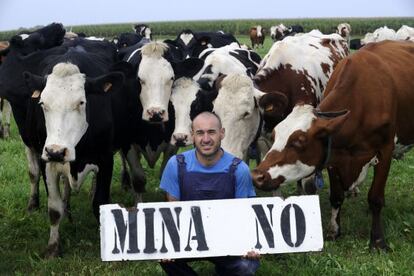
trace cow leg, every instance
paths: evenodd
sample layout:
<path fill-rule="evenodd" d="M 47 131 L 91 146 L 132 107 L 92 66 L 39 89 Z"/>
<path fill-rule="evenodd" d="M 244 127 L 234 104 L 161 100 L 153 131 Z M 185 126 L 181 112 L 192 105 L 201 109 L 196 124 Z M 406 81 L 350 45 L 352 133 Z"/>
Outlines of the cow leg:
<path fill-rule="evenodd" d="M 129 150 L 126 155 L 126 160 L 128 163 L 130 169 L 132 181 L 132 186 L 134 191 L 135 197 L 135 204 L 140 203 L 138 202 L 143 202 L 142 196 L 145 191 L 146 179 L 144 170 L 141 164 L 141 156 L 139 147 L 133 144 Z"/>
<path fill-rule="evenodd" d="M 120 153 L 121 161 L 121 185 L 123 189 L 123 190 L 127 191 L 130 190 L 131 186 L 131 181 L 130 176 L 128 171 L 126 154 L 121 150 L 119 153 Z"/>
<path fill-rule="evenodd" d="M 334 240 L 338 238 L 341 234 L 340 223 L 340 215 L 341 207 L 343 203 L 345 196 L 344 190 L 342 185 L 342 181 L 340 177 L 339 173 L 336 169 L 332 168 L 328 168 L 328 171 L 330 183 L 330 201 L 332 209 L 331 210 L 331 219 L 328 227 L 327 238 L 329 240 Z"/>
<path fill-rule="evenodd" d="M 46 163 L 46 181 L 48 188 L 48 211 L 50 222 L 50 235 L 47 248 L 45 254 L 45 258 L 53 258 L 59 256 L 60 252 L 59 239 L 59 226 L 62 219 L 64 215 L 64 210 L 65 208 L 63 200 L 62 201 L 59 186 L 59 181 L 60 177 L 56 169 L 56 164 L 50 163 Z"/>
<path fill-rule="evenodd" d="M 30 148 L 26 146 L 25 148 L 26 156 L 28 161 L 29 175 L 31 191 L 30 192 L 30 196 L 27 208 L 28 211 L 31 212 L 35 210 L 39 209 L 39 191 L 40 169 L 40 163 L 39 165 L 40 160 L 39 156 L 35 151 L 33 148 Z"/>
<path fill-rule="evenodd" d="M 4 101 L 3 110 L 4 117 L 3 124 L 3 134 L 2 132 L 3 138 L 8 138 L 10 135 L 10 119 L 12 110 L 11 109 L 10 103 L 6 100 Z"/>
<path fill-rule="evenodd" d="M 70 222 L 73 222 L 72 217 L 70 210 L 70 203 L 71 189 L 68 177 L 64 176 L 63 175 L 64 191 L 63 197 L 64 209 L 65 215 L 67 216 Z"/>
<path fill-rule="evenodd" d="M 167 143 L 164 149 L 163 153 L 163 157 L 162 164 L 161 163 L 159 178 L 163 177 L 162 176 L 163 171 L 169 159 L 178 152 L 178 147 L 173 145 L 169 143 Z"/>
<path fill-rule="evenodd" d="M 95 217 L 99 222 L 99 209 L 100 205 L 107 204 L 110 202 L 110 186 L 112 177 L 113 167 L 113 153 L 106 153 L 101 159 L 98 166 L 99 168 L 97 175 L 96 187 L 92 205 Z"/>
<path fill-rule="evenodd" d="M 385 203 L 384 193 L 386 181 L 388 176 L 389 171 L 392 157 L 393 145 L 392 143 L 381 150 L 378 157 L 379 162 L 374 168 L 374 173 L 373 182 L 369 191 L 368 196 L 368 201 L 370 209 L 372 213 L 372 226 L 371 231 L 370 244 L 371 248 L 388 249 L 388 247 L 385 241 L 381 219 L 381 210 Z"/>

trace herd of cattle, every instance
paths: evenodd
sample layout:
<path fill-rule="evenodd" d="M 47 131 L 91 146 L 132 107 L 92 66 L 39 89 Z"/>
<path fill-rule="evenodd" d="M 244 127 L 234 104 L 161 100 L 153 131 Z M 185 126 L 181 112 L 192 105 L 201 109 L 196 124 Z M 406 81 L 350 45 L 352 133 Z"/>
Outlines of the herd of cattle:
<path fill-rule="evenodd" d="M 409 111 L 414 102 L 414 29 L 404 25 L 392 38 L 384 35 L 388 28 L 381 28 L 360 41 L 364 46 L 351 55 L 349 50 L 351 26 L 346 23 L 338 25 L 337 33 L 323 34 L 316 29 L 306 33 L 301 26 L 286 27 L 282 24 L 271 28 L 272 46 L 263 59 L 253 50 L 239 43 L 233 35 L 220 32 L 195 32 L 185 29 L 173 40 L 153 41 L 150 27 L 136 24 L 134 33 L 124 33 L 112 41 L 66 32 L 61 24 L 54 23 L 32 32 L 13 36 L 0 52 L 0 96 L 5 107 L 10 103 L 18 129 L 26 148 L 31 186 L 28 210 L 39 208 L 39 180 L 42 175 L 47 187 L 50 234 L 46 256 L 53 257 L 59 255 L 59 224 L 68 211 L 71 190 L 78 190 L 88 172 L 95 173 L 95 185 L 92 204 L 94 215 L 99 218 L 99 205 L 109 203 L 114 155 L 118 151 L 122 158 L 122 185 L 131 186 L 137 202 L 141 202 L 146 180 L 141 163 L 142 155 L 152 168 L 163 153 L 162 169 L 167 161 L 179 148 L 191 145 L 191 119 L 202 111 L 213 111 L 221 117 L 226 133 L 222 148 L 240 158 L 246 158 L 252 148 L 261 153 L 262 160 L 251 173 L 257 189 L 274 191 L 287 182 L 316 182 L 322 168 L 328 168 L 332 214 L 328 236 L 334 239 L 340 235 L 339 215 L 345 191 L 352 190 L 364 181 L 369 165 L 374 166 L 374 177 L 368 197 L 372 215 L 371 245 L 378 248 L 386 248 L 380 215 L 384 202 L 384 189 L 392 157 L 410 149 L 414 141 L 414 113 Z M 265 36 L 262 26 L 256 26 L 249 31 L 253 47 L 262 46 Z M 8 135 L 8 121 L 1 130 L 4 136 Z M 60 180 L 65 187 L 62 197 L 59 188 Z"/>

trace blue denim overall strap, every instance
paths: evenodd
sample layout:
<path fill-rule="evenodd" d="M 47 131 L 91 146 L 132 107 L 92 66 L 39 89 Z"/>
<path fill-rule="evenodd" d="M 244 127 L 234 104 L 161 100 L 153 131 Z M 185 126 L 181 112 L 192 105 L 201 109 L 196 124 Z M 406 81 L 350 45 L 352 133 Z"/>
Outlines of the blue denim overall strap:
<path fill-rule="evenodd" d="M 178 175 L 180 191 L 180 201 L 194 200 L 230 199 L 235 197 L 236 178 L 235 174 L 238 164 L 242 161 L 238 158 L 234 158 L 229 168 L 228 173 L 223 172 L 217 173 L 187 172 L 185 159 L 182 154 L 177 155 Z"/>

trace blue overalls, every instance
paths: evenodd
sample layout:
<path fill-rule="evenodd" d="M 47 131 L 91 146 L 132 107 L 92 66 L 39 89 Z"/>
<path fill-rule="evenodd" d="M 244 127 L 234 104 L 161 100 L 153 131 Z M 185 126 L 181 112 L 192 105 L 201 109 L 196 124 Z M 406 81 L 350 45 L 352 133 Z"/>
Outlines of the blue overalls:
<path fill-rule="evenodd" d="M 197 200 L 230 199 L 235 198 L 236 177 L 235 172 L 241 160 L 235 157 L 230 165 L 228 173 L 212 173 L 188 172 L 186 168 L 185 157 L 181 154 L 176 156 L 177 160 L 180 191 L 180 201 Z M 245 259 L 235 256 L 226 256 L 222 257 L 211 257 L 205 259 L 215 264 L 215 270 L 218 275 L 254 275 L 259 266 L 259 260 L 253 260 Z M 172 262 L 161 262 L 161 266 L 168 275 L 197 275 L 193 269 L 187 263 L 198 259 L 177 259 Z"/>

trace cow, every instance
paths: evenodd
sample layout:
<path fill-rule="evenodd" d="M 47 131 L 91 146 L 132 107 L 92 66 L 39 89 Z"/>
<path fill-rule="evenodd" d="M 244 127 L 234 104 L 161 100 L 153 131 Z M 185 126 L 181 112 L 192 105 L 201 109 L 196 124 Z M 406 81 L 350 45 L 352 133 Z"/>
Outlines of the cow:
<path fill-rule="evenodd" d="M 396 33 L 396 39 L 399 40 L 407 40 L 414 41 L 414 28 L 406 25 L 402 25 L 400 28 Z"/>
<path fill-rule="evenodd" d="M 350 34 L 352 30 L 350 24 L 348 23 L 341 23 L 337 26 L 336 30 L 336 34 L 337 33 L 340 35 L 347 41 L 348 45 L 350 45 Z"/>
<path fill-rule="evenodd" d="M 339 216 L 344 198 L 344 191 L 362 183 L 370 165 L 374 166 L 374 176 L 368 195 L 368 201 L 372 216 L 372 222 L 370 242 L 371 247 L 383 249 L 387 248 L 381 223 L 381 210 L 384 205 L 384 190 L 391 163 L 395 140 L 404 145 L 414 144 L 414 115 L 411 111 L 414 100 L 414 43 L 401 41 L 385 41 L 366 45 L 352 55 L 342 60 L 335 69 L 327 85 L 323 99 L 317 108 L 308 104 L 296 106 L 290 115 L 274 129 L 274 144 L 263 161 L 251 174 L 257 188 L 267 190 L 276 188 L 286 183 L 297 180 L 325 167 L 328 168 L 330 184 L 330 199 L 332 207 L 332 214 L 327 237 L 335 240 L 341 233 Z"/>
<path fill-rule="evenodd" d="M 147 39 L 151 41 L 152 39 L 152 31 L 150 27 L 148 25 L 144 24 L 137 24 L 133 26 L 133 30 L 134 30 L 136 34 L 140 35 L 141 37 L 145 37 Z"/>
<path fill-rule="evenodd" d="M 364 45 L 374 42 L 379 42 L 385 40 L 397 40 L 396 33 L 393 29 L 388 28 L 387 26 L 383 26 L 383 27 L 378 28 L 372 33 L 367 33 L 361 41 L 361 44 Z"/>
<path fill-rule="evenodd" d="M 120 49 L 132 46 L 140 42 L 140 41 L 145 37 L 141 35 L 136 33 L 121 33 L 116 37 L 114 38 L 114 42 L 117 48 Z"/>
<path fill-rule="evenodd" d="M 349 48 L 353 50 L 357 50 L 361 48 L 363 45 L 361 43 L 361 39 L 351 39 L 349 43 Z"/>
<path fill-rule="evenodd" d="M 177 146 L 188 146 L 192 144 L 191 134 L 191 118 L 204 111 L 213 111 L 214 106 L 218 101 L 223 102 L 223 106 L 229 110 L 238 103 L 229 101 L 226 97 L 220 96 L 218 100 L 216 98 L 219 93 L 217 88 L 221 87 L 217 82 L 221 75 L 235 75 L 252 77 L 256 71 L 260 61 L 260 57 L 255 52 L 241 49 L 236 43 L 216 49 L 207 49 L 199 57 L 204 60 L 204 65 L 198 73 L 192 79 L 188 78 L 181 78 L 174 82 L 171 100 L 174 107 L 176 120 L 175 127 L 170 143 Z M 243 134 L 233 138 L 232 134 L 228 134 L 224 140 L 223 148 L 242 158 L 249 145 L 238 142 L 244 140 Z M 239 95 L 244 93 L 236 91 L 240 90 L 247 93 L 253 90 L 250 83 L 241 77 L 230 77 L 224 83 L 233 83 L 233 87 L 226 90 L 230 90 Z M 226 129 L 230 129 L 235 126 L 228 118 L 241 119 L 231 111 L 231 114 L 227 114 L 223 124 Z M 246 112 L 252 113 L 252 108 L 256 106 L 258 111 L 258 106 L 253 103 L 250 105 L 240 105 L 240 110 L 246 109 Z M 260 124 L 258 119 L 257 124 L 250 127 L 256 133 Z M 254 140 L 247 136 L 246 140 L 251 142 Z M 246 116 L 247 120 L 257 114 L 250 116 Z M 240 129 L 248 131 L 245 127 Z M 224 91 L 222 95 L 227 95 Z M 235 125 L 240 124 L 237 121 Z M 239 99 L 243 99 L 242 95 Z"/>
<path fill-rule="evenodd" d="M 40 161 L 39 151 L 40 145 L 37 137 L 30 136 L 30 116 L 28 116 L 28 104 L 31 97 L 31 92 L 27 89 L 23 75 L 24 70 L 35 73 L 39 73 L 40 66 L 42 62 L 43 55 L 39 53 L 43 51 L 57 51 L 52 49 L 62 44 L 65 30 L 61 24 L 53 23 L 27 34 L 23 34 L 14 36 L 10 39 L 10 45 L 7 49 L 7 57 L 0 67 L 0 97 L 7 99 L 12 107 L 13 116 L 15 120 L 21 137 L 25 145 L 29 171 L 29 177 L 31 186 L 31 190 L 27 208 L 28 212 L 39 208 L 39 185 L 40 175 L 44 168 Z"/>
<path fill-rule="evenodd" d="M 299 33 L 303 33 L 304 31 L 303 27 L 300 25 L 293 25 L 289 27 L 286 27 L 282 22 L 281 24 L 273 26 L 270 29 L 270 33 L 271 37 L 274 42 L 281 40 L 288 36 L 293 36 Z"/>
<path fill-rule="evenodd" d="M 150 42 L 141 47 L 131 51 L 124 56 L 124 61 L 130 63 L 134 69 L 134 78 L 138 83 L 137 87 L 139 96 L 136 100 L 142 108 L 141 122 L 142 132 L 146 134 L 136 143 L 136 145 L 147 161 L 150 167 L 154 167 L 161 153 L 164 152 L 164 159 L 161 166 L 162 171 L 169 157 L 176 152 L 176 148 L 169 145 L 169 141 L 174 129 L 174 109 L 170 101 L 171 93 L 174 80 L 184 77 L 191 77 L 199 71 L 203 64 L 199 59 L 190 58 L 185 60 L 181 51 L 174 45 L 169 44 L 162 42 Z M 129 163 L 134 162 L 139 158 L 131 153 L 127 159 Z"/>
<path fill-rule="evenodd" d="M 259 104 L 263 110 L 264 127 L 262 135 L 259 139 L 258 144 L 262 157 L 266 154 L 271 144 L 269 137 L 274 127 L 285 118 L 293 109 L 298 103 L 304 103 L 315 106 L 319 103 L 322 97 L 322 93 L 337 63 L 349 53 L 346 41 L 339 34 L 324 35 L 315 29 L 314 31 L 298 36 L 287 37 L 283 40 L 274 43 L 272 47 L 262 61 L 257 73 L 254 77 L 255 86 L 261 91 L 266 92 L 259 100 Z M 301 183 L 308 189 L 307 185 L 305 180 Z"/>
<path fill-rule="evenodd" d="M 260 47 L 264 48 L 263 47 L 263 45 L 265 38 L 265 29 L 260 25 L 258 25 L 251 28 L 250 29 L 249 34 L 251 42 L 252 48 L 254 49 Z"/>
<path fill-rule="evenodd" d="M 70 44 L 61 46 L 63 52 L 51 55 L 46 53 L 42 60 L 45 66 L 39 75 L 28 72 L 24 73 L 28 88 L 33 91 L 32 100 L 41 111 L 34 114 L 39 125 L 43 125 L 39 135 L 45 135 L 42 140 L 41 159 L 46 162 L 45 172 L 48 191 L 48 211 L 51 225 L 46 257 L 55 257 L 59 255 L 59 226 L 65 214 L 66 202 L 61 197 L 59 190 L 59 181 L 61 177 L 68 182 L 72 190 L 79 190 L 86 172 L 91 170 L 96 173 L 96 182 L 92 204 L 94 216 L 99 219 L 99 205 L 110 203 L 110 188 L 113 164 L 113 155 L 116 150 L 122 147 L 128 149 L 133 140 L 121 136 L 131 130 L 128 124 L 139 118 L 137 113 L 135 117 L 120 117 L 118 111 L 128 114 L 129 102 L 133 97 L 126 99 L 125 92 L 121 93 L 125 76 L 120 72 L 110 72 L 111 68 L 116 61 L 116 48 L 111 42 L 90 41 L 83 39 L 77 39 Z"/>
<path fill-rule="evenodd" d="M 240 45 L 236 38 L 231 34 L 224 33 L 220 31 L 218 32 L 194 32 L 189 29 L 187 29 L 180 32 L 174 40 L 165 40 L 165 42 L 170 45 L 174 45 L 179 48 L 183 52 L 184 58 L 194 57 L 198 57 L 202 51 L 208 48 L 217 48 L 228 45 L 234 42 Z"/>

